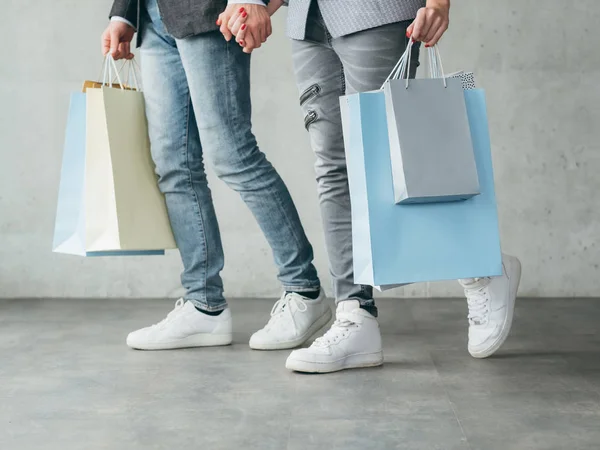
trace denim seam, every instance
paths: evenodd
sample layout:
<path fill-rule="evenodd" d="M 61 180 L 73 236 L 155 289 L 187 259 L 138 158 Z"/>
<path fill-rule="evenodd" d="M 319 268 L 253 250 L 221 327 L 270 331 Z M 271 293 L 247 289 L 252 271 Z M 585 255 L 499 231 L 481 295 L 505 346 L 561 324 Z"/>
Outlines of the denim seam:
<path fill-rule="evenodd" d="M 232 108 L 231 101 L 231 94 L 236 95 L 236 93 L 231 91 L 232 82 L 231 81 L 231 68 L 232 64 L 231 57 L 232 57 L 230 49 L 230 41 L 225 44 L 226 48 L 227 60 L 227 85 L 230 90 L 225 97 L 226 99 L 227 116 L 230 128 L 231 130 L 235 129 L 234 124 L 232 120 L 232 115 L 228 113 L 230 113 Z"/>
<path fill-rule="evenodd" d="M 185 139 L 184 144 L 186 165 L 188 173 L 188 185 L 194 197 L 196 209 L 195 213 L 197 214 L 200 225 L 200 232 L 204 249 L 205 258 L 202 276 L 203 278 L 203 300 L 197 300 L 195 301 L 206 303 L 206 309 L 208 309 L 207 298 L 207 279 L 208 257 L 208 252 L 206 238 L 204 231 L 204 223 L 198 197 L 193 187 L 192 172 L 189 160 L 189 148 L 188 150 L 189 138 L 190 115 L 191 109 L 191 96 L 188 90 L 187 112 L 186 116 Z"/>
<path fill-rule="evenodd" d="M 333 48 L 333 38 L 332 36 L 324 24 L 323 27 L 324 25 L 326 35 L 327 45 L 329 48 Z"/>
<path fill-rule="evenodd" d="M 207 302 L 198 299 L 192 298 L 186 298 L 185 300 L 192 303 L 194 306 L 208 312 L 214 312 L 221 311 L 227 308 L 227 304 L 225 300 L 217 306 L 209 306 Z"/>
<path fill-rule="evenodd" d="M 346 95 L 346 85 L 345 74 L 344 70 L 343 63 L 340 62 L 340 66 L 341 66 L 340 70 L 341 74 L 340 83 L 340 96 L 342 96 Z"/>

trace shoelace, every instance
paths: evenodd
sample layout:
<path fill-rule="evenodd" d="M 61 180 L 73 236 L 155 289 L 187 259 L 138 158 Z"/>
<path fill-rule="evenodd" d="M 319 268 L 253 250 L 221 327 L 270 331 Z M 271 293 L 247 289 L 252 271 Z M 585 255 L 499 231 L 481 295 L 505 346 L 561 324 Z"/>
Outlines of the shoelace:
<path fill-rule="evenodd" d="M 152 328 L 161 328 L 163 327 L 177 316 L 183 307 L 185 303 L 184 299 L 179 299 L 175 304 L 175 306 L 173 310 L 166 316 L 166 318 L 159 322 L 153 325 Z"/>
<path fill-rule="evenodd" d="M 291 294 L 287 294 L 275 303 L 271 311 L 271 318 L 266 327 L 271 327 L 277 323 L 283 318 L 285 314 L 289 316 L 292 323 L 296 326 L 292 313 L 292 305 L 295 305 L 297 310 L 300 312 L 305 312 L 308 307 L 305 301 L 300 298 L 299 296 Z"/>
<path fill-rule="evenodd" d="M 487 286 L 476 288 L 465 288 L 465 291 L 467 298 L 469 312 L 468 317 L 469 323 L 472 325 L 484 325 L 488 323 L 490 310 L 490 298 L 487 290 Z"/>
<path fill-rule="evenodd" d="M 321 337 L 317 338 L 313 343 L 312 346 L 321 348 L 329 346 L 340 341 L 340 339 L 347 337 L 350 333 L 350 329 L 357 326 L 356 322 L 353 321 L 349 315 L 342 313 L 338 313 L 336 319 L 329 330 Z"/>

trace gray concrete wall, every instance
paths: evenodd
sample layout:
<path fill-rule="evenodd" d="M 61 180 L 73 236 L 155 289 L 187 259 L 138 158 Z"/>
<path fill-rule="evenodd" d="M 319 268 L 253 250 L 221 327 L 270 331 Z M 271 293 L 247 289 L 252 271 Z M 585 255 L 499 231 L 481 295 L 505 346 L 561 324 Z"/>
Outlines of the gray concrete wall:
<path fill-rule="evenodd" d="M 478 82 L 487 92 L 504 250 L 519 255 L 524 262 L 523 296 L 598 296 L 600 292 L 600 200 L 600 54 L 597 47 L 600 4 L 597 0 L 566 1 L 562 0 L 463 0 L 454 2 L 451 28 L 441 46 L 446 70 L 474 69 Z M 0 18 L 0 145 L 0 297 L 49 296 L 97 297 L 173 297 L 179 294 L 179 254 L 143 259 L 84 259 L 51 253 L 51 246 L 65 122 L 70 91 L 77 90 L 83 79 L 96 77 L 100 69 L 99 36 L 105 25 L 110 0 L 93 2 L 16 0 L 3 3 Z M 288 183 L 316 251 L 318 266 L 327 287 L 329 283 L 313 175 L 313 157 L 303 127 L 290 62 L 290 46 L 283 34 L 285 10 L 274 21 L 274 35 L 266 46 L 255 53 L 253 88 L 256 133 L 263 148 Z M 226 269 L 223 274 L 228 296 L 276 296 L 279 292 L 269 248 L 251 216 L 237 196 L 211 176 L 226 252 Z M 425 296 L 452 296 L 460 294 L 455 282 L 412 286 L 388 295 Z"/>

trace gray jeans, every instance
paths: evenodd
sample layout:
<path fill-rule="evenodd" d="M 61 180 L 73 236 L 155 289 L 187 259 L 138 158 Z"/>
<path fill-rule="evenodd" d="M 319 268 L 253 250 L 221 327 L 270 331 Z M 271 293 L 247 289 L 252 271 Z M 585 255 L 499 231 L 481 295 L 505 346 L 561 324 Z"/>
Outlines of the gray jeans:
<path fill-rule="evenodd" d="M 336 302 L 348 300 L 359 300 L 362 307 L 376 314 L 372 286 L 355 285 L 353 271 L 350 199 L 339 103 L 339 96 L 379 89 L 404 51 L 408 42 L 406 29 L 412 21 L 396 23 L 337 38 L 331 38 L 314 1 L 307 25 L 305 40 L 292 42 L 293 60 L 300 96 L 300 103 L 305 115 L 305 125 L 310 134 L 311 144 L 317 158 L 316 171 L 319 198 L 331 273 L 333 279 Z M 419 55 L 419 47 L 414 46 L 411 77 L 415 76 Z"/>

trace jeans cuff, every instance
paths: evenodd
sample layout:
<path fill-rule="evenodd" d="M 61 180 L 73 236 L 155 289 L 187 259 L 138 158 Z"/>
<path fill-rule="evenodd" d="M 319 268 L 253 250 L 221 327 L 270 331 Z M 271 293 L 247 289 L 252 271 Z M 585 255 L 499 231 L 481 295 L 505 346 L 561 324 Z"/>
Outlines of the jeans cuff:
<path fill-rule="evenodd" d="M 317 285 L 309 286 L 286 286 L 284 285 L 283 287 L 286 292 L 299 292 L 297 293 L 306 292 L 312 292 L 317 291 L 321 289 L 321 287 L 318 283 Z"/>
<path fill-rule="evenodd" d="M 210 312 L 216 312 L 221 311 L 227 308 L 227 304 L 224 300 L 218 303 L 208 303 L 207 301 L 190 298 L 184 298 L 184 300 L 190 302 L 197 308 Z"/>
<path fill-rule="evenodd" d="M 343 301 L 358 301 L 360 305 L 360 308 L 365 310 L 375 317 L 378 317 L 378 309 L 375 303 L 374 299 L 351 298 L 341 300 L 337 300 L 336 305 Z"/>

